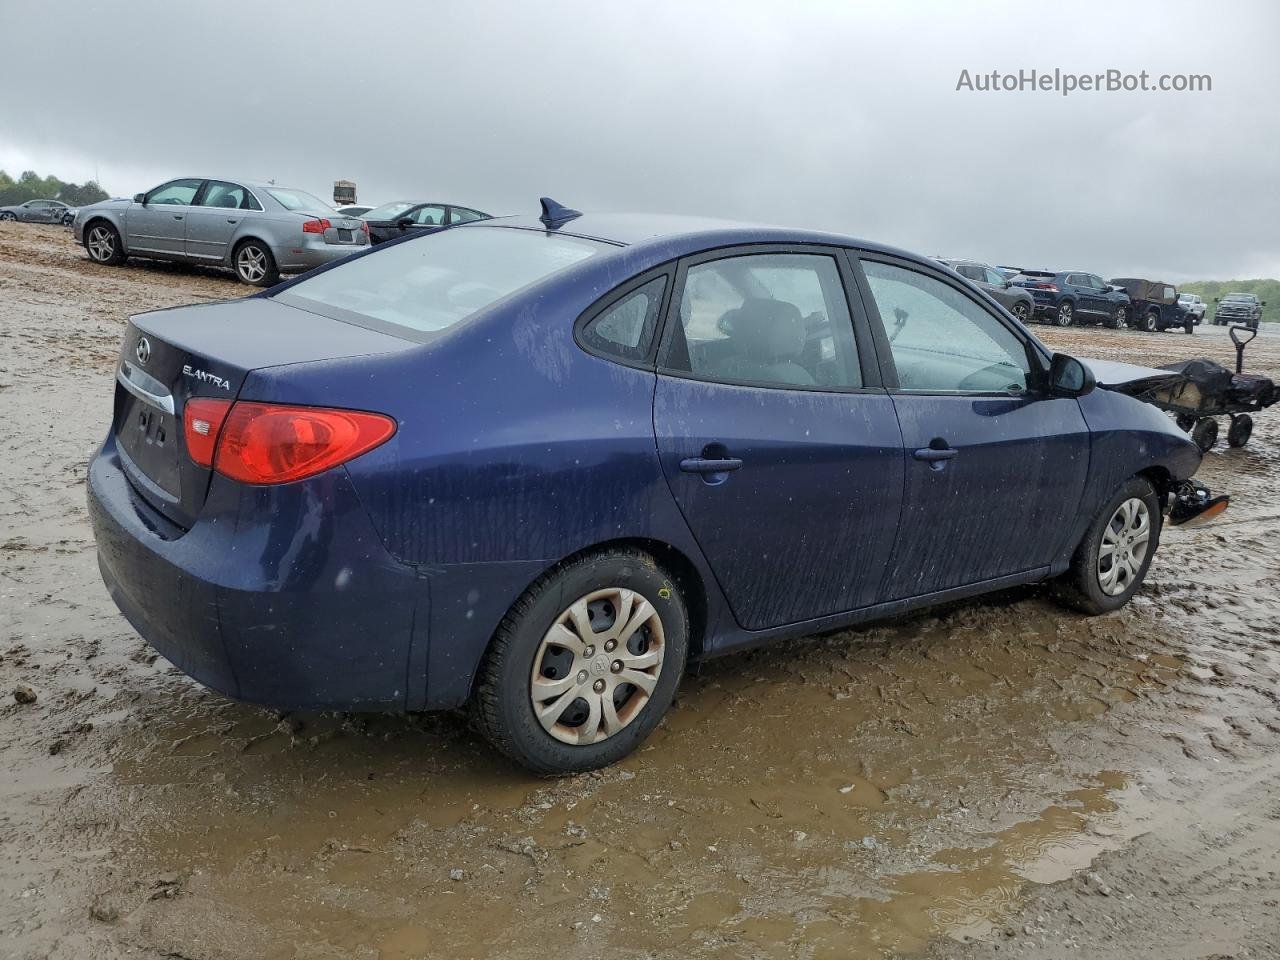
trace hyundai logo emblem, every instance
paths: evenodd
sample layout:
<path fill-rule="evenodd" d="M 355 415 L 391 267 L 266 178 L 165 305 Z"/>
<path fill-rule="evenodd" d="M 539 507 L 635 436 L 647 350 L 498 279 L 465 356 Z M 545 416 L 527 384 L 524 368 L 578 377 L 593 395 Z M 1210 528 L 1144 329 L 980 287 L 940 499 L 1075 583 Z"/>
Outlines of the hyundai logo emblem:
<path fill-rule="evenodd" d="M 144 336 L 138 339 L 135 352 L 139 363 L 146 365 L 151 355 L 151 346 L 147 338 Z"/>

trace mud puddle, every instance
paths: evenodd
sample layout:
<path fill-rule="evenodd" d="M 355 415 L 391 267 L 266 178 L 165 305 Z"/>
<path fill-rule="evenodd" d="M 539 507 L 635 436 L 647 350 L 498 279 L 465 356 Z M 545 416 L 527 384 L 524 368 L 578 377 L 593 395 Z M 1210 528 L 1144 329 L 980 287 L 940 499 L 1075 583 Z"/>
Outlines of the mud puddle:
<path fill-rule="evenodd" d="M 1249 447 L 1208 457 L 1201 477 L 1237 497 L 1226 523 L 1167 534 L 1145 592 L 1127 611 L 1090 621 L 1060 610 L 1041 590 L 1024 590 L 883 625 L 714 662 L 686 680 L 673 713 L 638 754 L 610 771 L 559 781 L 532 780 L 492 756 L 459 716 L 398 717 L 284 716 L 229 702 L 194 685 L 152 655 L 117 614 L 98 581 L 83 505 L 83 465 L 106 426 L 114 355 L 124 316 L 139 309 L 244 293 L 233 281 L 205 271 L 94 268 L 59 230 L 0 225 L 0 386 L 6 451 L 0 495 L 0 685 L 30 684 L 39 700 L 0 707 L 0 764 L 12 774 L 0 787 L 0 957 L 374 958 L 461 957 L 854 957 L 1096 949 L 1121 935 L 1108 919 L 1161 890 L 1160 908 L 1126 917 L 1135 955 L 1260 955 L 1274 938 L 1280 820 L 1274 789 L 1280 758 L 1277 518 L 1271 488 L 1280 472 L 1280 432 L 1263 416 Z M 1192 337 L 1092 330 L 1042 331 L 1055 348 L 1146 363 L 1232 350 L 1223 330 Z M 1280 339 L 1260 336 L 1252 369 L 1280 374 Z M 1160 942 L 1174 934 L 1201 951 L 1177 953 Z"/>

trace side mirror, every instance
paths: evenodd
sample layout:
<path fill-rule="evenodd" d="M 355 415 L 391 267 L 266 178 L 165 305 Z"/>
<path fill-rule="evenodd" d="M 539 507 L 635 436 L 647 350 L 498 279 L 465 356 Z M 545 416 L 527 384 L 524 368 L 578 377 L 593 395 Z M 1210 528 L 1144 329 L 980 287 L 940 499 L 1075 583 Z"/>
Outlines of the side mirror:
<path fill-rule="evenodd" d="M 1007 289 L 1011 288 L 1013 285 L 1011 280 L 1005 279 L 1003 282 L 1003 288 Z"/>
<path fill-rule="evenodd" d="M 414 222 L 412 218 L 408 217 L 401 217 L 396 222 L 399 228 L 404 229 L 411 227 Z"/>
<path fill-rule="evenodd" d="M 145 205 L 146 201 L 144 193 L 136 193 L 133 198 L 133 202 Z"/>
<path fill-rule="evenodd" d="M 1053 394 L 1066 397 L 1081 397 L 1091 392 L 1096 386 L 1096 380 L 1092 371 L 1080 360 L 1063 353 L 1056 353 L 1052 355 L 1049 376 L 1049 387 Z"/>

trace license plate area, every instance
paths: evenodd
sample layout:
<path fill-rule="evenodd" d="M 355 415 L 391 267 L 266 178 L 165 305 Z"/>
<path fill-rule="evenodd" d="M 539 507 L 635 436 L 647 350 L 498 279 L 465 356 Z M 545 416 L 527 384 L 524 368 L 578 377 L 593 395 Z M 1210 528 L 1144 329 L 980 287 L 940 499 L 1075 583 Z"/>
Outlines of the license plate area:
<path fill-rule="evenodd" d="M 353 231 L 349 229 L 339 228 L 338 231 L 338 238 L 340 242 L 351 242 L 353 238 Z"/>
<path fill-rule="evenodd" d="M 178 424 L 175 416 L 128 392 L 124 392 L 116 429 L 117 443 L 135 467 L 158 488 L 176 501 L 181 495 Z"/>

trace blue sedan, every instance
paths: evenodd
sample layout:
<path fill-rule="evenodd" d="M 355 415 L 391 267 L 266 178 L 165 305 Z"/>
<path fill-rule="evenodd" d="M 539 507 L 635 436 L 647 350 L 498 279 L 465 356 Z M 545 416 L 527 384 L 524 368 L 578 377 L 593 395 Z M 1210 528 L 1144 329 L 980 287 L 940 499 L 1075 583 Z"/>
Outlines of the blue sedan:
<path fill-rule="evenodd" d="M 427 710 L 468 706 L 494 745 L 534 771 L 551 774 L 595 768 L 626 756 L 652 731 L 670 705 L 687 662 L 1035 581 L 1055 580 L 1063 597 L 1087 614 L 1119 609 L 1139 588 L 1158 545 L 1164 513 L 1183 506 L 1202 454 L 1160 411 L 1096 382 L 1134 375 L 1051 352 L 987 295 L 933 260 L 836 235 L 680 218 L 582 215 L 545 200 L 543 217 L 484 220 L 390 243 L 245 299 L 145 313 L 130 320 L 118 364 L 113 427 L 88 470 L 89 501 L 103 579 L 123 614 L 158 651 L 197 680 L 229 696 L 284 709 Z"/>

